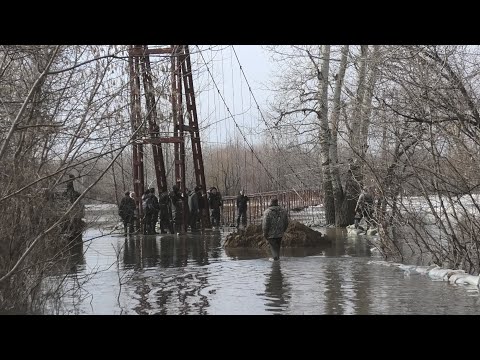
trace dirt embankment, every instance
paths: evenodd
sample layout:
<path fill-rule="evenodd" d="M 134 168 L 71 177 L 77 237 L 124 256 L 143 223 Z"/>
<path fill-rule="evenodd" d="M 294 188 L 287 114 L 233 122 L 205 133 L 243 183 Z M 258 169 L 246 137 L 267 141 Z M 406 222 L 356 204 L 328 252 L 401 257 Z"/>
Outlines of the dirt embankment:
<path fill-rule="evenodd" d="M 311 247 L 329 244 L 330 242 L 322 233 L 314 230 L 296 221 L 290 221 L 287 229 L 283 236 L 282 247 Z M 261 225 L 250 224 L 246 229 L 231 233 L 227 237 L 224 243 L 224 247 L 236 248 L 240 247 L 259 248 L 267 249 L 269 246 L 266 240 L 263 236 Z"/>

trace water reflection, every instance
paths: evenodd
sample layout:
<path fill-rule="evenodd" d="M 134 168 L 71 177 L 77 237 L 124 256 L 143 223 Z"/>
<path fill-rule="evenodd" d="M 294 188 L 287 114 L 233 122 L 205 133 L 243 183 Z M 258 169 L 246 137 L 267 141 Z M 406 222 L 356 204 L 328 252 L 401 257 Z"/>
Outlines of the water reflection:
<path fill-rule="evenodd" d="M 206 238 L 198 235 L 192 238 L 188 245 L 190 249 L 191 253 L 191 258 L 194 259 L 195 263 L 200 266 L 209 264 L 208 257 L 208 243 Z"/>
<path fill-rule="evenodd" d="M 223 249 L 221 245 L 226 233 L 210 232 L 183 235 L 133 236 L 127 239 L 119 236 L 108 236 L 92 241 L 90 247 L 76 252 L 77 264 L 87 263 L 79 273 L 83 275 L 99 264 L 104 271 L 99 271 L 91 282 L 85 284 L 84 289 L 91 297 L 84 301 L 80 298 L 75 301 L 84 313 L 171 314 L 370 314 L 399 313 L 406 314 L 437 313 L 480 313 L 480 297 L 468 298 L 464 289 L 443 283 L 433 282 L 428 277 L 417 275 L 405 280 L 402 270 L 368 264 L 371 246 L 365 237 L 348 237 L 342 230 L 326 229 L 333 242 L 320 247 L 296 249 L 283 248 L 280 262 L 267 261 L 270 255 L 267 250 L 251 249 Z M 119 268 L 112 265 L 117 259 L 120 254 Z M 125 280 L 119 288 L 119 278 Z"/>
<path fill-rule="evenodd" d="M 342 287 L 343 283 L 339 272 L 334 263 L 328 262 L 325 267 L 324 276 L 325 281 L 323 285 L 324 289 L 325 301 L 325 310 L 327 315 L 338 314 L 343 314 L 343 307 L 342 302 L 338 300 L 342 298 Z"/>
<path fill-rule="evenodd" d="M 221 245 L 221 233 L 210 233 L 199 233 L 183 235 L 141 236 L 143 235 L 129 237 L 124 240 L 123 259 L 123 267 L 134 269 L 152 268 L 158 266 L 163 268 L 174 267 L 186 267 L 192 264 L 199 266 L 205 266 L 218 259 L 224 254 L 232 259 L 239 260 L 266 258 L 270 257 L 269 249 L 243 248 L 229 248 L 223 249 Z M 331 238 L 331 242 L 314 247 L 294 248 L 281 248 L 281 257 L 336 256 L 370 256 L 370 247 L 366 241 L 358 241 L 358 239 L 347 238 L 345 232 L 340 229 L 326 229 L 327 235 Z"/>
<path fill-rule="evenodd" d="M 267 301 L 265 304 L 267 307 L 267 311 L 271 311 L 276 313 L 280 313 L 283 308 L 287 306 L 291 296 L 289 292 L 290 288 L 289 284 L 285 280 L 281 268 L 281 261 L 272 262 L 271 269 L 270 273 L 266 276 L 265 290 L 265 294 L 267 297 Z"/>
<path fill-rule="evenodd" d="M 347 237 L 345 229 L 323 229 L 321 233 L 325 232 L 330 241 L 329 243 L 324 243 L 320 245 L 312 247 L 290 248 L 286 247 L 282 247 L 280 253 L 281 257 L 303 257 L 323 255 L 324 256 L 345 256 L 343 255 L 354 256 L 367 257 L 371 256 L 370 246 L 366 239 Z M 269 249 L 247 248 L 226 248 L 224 250 L 227 256 L 239 260 L 253 259 L 262 257 L 267 258 L 271 256 Z"/>
<path fill-rule="evenodd" d="M 129 237 L 131 238 L 125 239 L 123 254 L 123 261 L 126 268 L 130 265 L 134 266 L 137 264 L 137 260 L 135 256 L 136 252 L 137 254 L 135 240 L 133 237 Z"/>
<path fill-rule="evenodd" d="M 330 228 L 324 230 L 328 238 L 332 240 L 331 246 L 326 249 L 325 256 L 340 256 L 345 255 L 354 256 L 367 257 L 371 256 L 370 246 L 369 243 L 368 238 L 364 237 L 352 236 L 347 236 L 347 232 L 346 229 L 336 228 Z"/>
<path fill-rule="evenodd" d="M 191 261 L 200 266 L 209 265 L 209 259 L 215 259 L 219 257 L 221 252 L 220 238 L 200 233 L 186 236 L 168 235 L 156 237 L 154 236 L 143 236 L 131 237 L 125 240 L 123 255 L 123 264 L 125 268 L 132 268 L 136 269 L 149 268 L 157 266 L 165 267 L 186 267 Z"/>
<path fill-rule="evenodd" d="M 171 237 L 162 237 L 160 240 L 160 250 L 161 248 L 159 263 L 160 266 L 165 268 L 168 267 L 173 267 L 174 265 L 173 258 L 174 260 L 174 251 L 175 247 L 174 244 L 175 240 Z"/>
<path fill-rule="evenodd" d="M 190 263 L 194 263 L 200 266 L 208 265 L 214 259 L 218 259 L 223 251 L 228 257 L 238 260 L 265 258 L 271 257 L 269 249 L 247 248 L 222 248 L 220 234 L 214 233 L 197 233 L 193 234 L 179 235 L 145 236 L 141 235 L 125 239 L 123 255 L 123 264 L 125 268 L 141 269 L 158 266 L 165 267 L 186 267 Z M 356 239 L 347 238 L 345 232 L 340 229 L 326 229 L 327 234 L 332 242 L 313 247 L 295 248 L 281 248 L 281 257 L 303 257 L 320 255 L 331 256 L 340 256 L 344 255 L 357 256 L 370 256 L 370 248 L 367 242 Z"/>
<path fill-rule="evenodd" d="M 81 236 L 80 236 L 73 239 L 68 245 L 68 252 L 69 256 L 66 257 L 66 265 L 69 274 L 74 274 L 80 271 L 84 270 L 84 266 L 86 262 L 84 254 L 84 245 L 83 240 Z"/>

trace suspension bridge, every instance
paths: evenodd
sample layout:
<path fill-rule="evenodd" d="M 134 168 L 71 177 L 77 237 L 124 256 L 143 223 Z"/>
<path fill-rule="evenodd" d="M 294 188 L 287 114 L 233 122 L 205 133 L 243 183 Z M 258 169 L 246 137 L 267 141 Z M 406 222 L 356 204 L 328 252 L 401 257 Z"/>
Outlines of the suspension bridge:
<path fill-rule="evenodd" d="M 229 47 L 232 73 L 231 94 L 235 96 L 233 69 L 237 67 L 240 78 L 240 112 L 235 112 L 235 100 L 228 105 L 224 80 L 226 76 L 222 62 L 222 84 L 214 77 L 213 58 L 207 59 L 206 51 L 197 46 L 195 52 L 198 64 L 209 94 L 201 97 L 207 101 L 206 115 L 210 123 L 203 122 L 208 130 L 215 133 L 217 147 L 209 157 L 211 163 L 205 164 L 203 150 L 206 141 L 200 137 L 201 130 L 198 108 L 206 105 L 199 103 L 195 89 L 194 73 L 199 78 L 200 71 L 193 68 L 190 47 L 186 45 L 159 46 L 133 45 L 128 48 L 129 60 L 131 125 L 133 134 L 132 157 L 134 193 L 139 213 L 137 226 L 141 226 L 142 212 L 141 197 L 148 187 L 146 179 L 149 165 L 153 165 L 154 181 L 160 193 L 168 191 L 176 184 L 182 193 L 186 194 L 187 186 L 198 186 L 206 197 L 208 187 L 214 186 L 226 192 L 223 197 L 223 220 L 225 224 L 234 224 L 236 213 L 236 196 L 227 193 L 238 194 L 238 189 L 256 189 L 246 192 L 250 199 L 248 218 L 252 224 L 260 219 L 271 198 L 276 197 L 288 211 L 295 210 L 322 203 L 320 189 L 305 182 L 292 165 L 264 116 L 234 47 Z M 296 180 L 296 189 L 281 179 L 281 174 L 273 174 L 259 154 L 252 130 L 258 127 L 258 122 L 265 124 L 270 147 L 284 160 L 282 165 Z M 203 201 L 207 208 L 202 215 L 203 224 L 210 228 L 208 201 Z M 263 186 L 265 191 L 259 192 L 258 180 L 263 177 L 267 179 L 268 189 Z M 235 140 L 233 151 L 229 151 L 217 145 L 233 145 L 232 136 Z M 169 153 L 173 158 L 173 173 L 168 167 Z M 207 184 L 206 167 L 211 170 L 209 179 L 214 183 Z M 223 159 L 234 158 L 226 168 Z M 183 196 L 183 206 L 187 208 L 187 197 Z M 250 121 L 250 132 L 245 130 L 247 121 Z M 162 61 L 151 61 L 158 56 Z M 151 158 L 151 163 L 146 161 L 147 156 Z M 246 99 L 248 95 L 248 103 L 245 110 Z M 235 58 L 236 66 L 232 65 Z"/>

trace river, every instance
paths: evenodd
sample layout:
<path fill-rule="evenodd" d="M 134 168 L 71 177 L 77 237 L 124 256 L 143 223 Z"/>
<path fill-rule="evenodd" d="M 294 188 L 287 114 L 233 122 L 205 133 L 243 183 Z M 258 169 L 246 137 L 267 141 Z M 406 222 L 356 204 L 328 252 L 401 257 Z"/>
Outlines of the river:
<path fill-rule="evenodd" d="M 291 250 L 282 249 L 281 260 L 277 262 L 269 260 L 268 255 L 258 250 L 237 249 L 233 251 L 226 250 L 220 246 L 229 229 L 211 230 L 200 233 L 181 235 L 137 235 L 127 238 L 117 233 L 109 234 L 97 227 L 85 231 L 83 245 L 79 248 L 65 283 L 70 290 L 55 308 L 51 307 L 47 312 L 59 314 L 209 314 L 296 314 L 480 314 L 480 301 L 478 289 L 472 286 L 454 285 L 441 281 L 434 281 L 424 275 L 407 274 L 395 267 L 379 266 L 368 261 L 381 259 L 371 253 L 366 237 L 349 237 L 344 230 L 328 230 L 334 241 L 330 247 Z"/>

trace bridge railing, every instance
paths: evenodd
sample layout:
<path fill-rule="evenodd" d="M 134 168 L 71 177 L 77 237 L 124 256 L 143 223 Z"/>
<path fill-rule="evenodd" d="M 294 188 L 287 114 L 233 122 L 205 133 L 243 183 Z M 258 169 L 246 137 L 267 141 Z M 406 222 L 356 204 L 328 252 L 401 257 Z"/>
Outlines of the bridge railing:
<path fill-rule="evenodd" d="M 286 209 L 289 213 L 292 211 L 298 211 L 309 206 L 313 206 L 323 204 L 323 197 L 320 190 L 291 190 L 246 194 L 249 198 L 247 214 L 248 223 L 259 223 L 266 208 L 268 208 L 271 198 L 277 198 L 280 205 Z M 237 210 L 236 203 L 237 196 L 223 196 L 223 220 L 224 224 L 233 226 L 236 225 Z"/>

